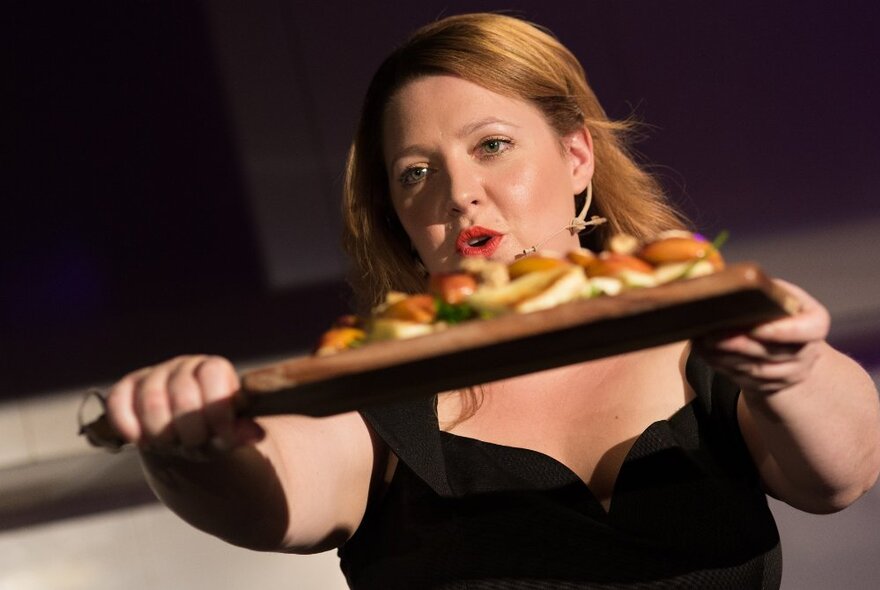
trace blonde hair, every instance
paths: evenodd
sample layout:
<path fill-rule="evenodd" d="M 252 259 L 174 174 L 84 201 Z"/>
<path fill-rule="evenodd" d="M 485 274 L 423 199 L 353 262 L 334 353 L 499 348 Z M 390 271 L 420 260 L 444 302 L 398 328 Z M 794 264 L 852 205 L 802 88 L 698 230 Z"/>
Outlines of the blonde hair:
<path fill-rule="evenodd" d="M 632 124 L 609 120 L 590 87 L 581 64 L 552 34 L 536 25 L 510 16 L 488 13 L 453 15 L 420 28 L 384 61 L 375 74 L 365 96 L 358 128 L 349 152 L 344 187 L 344 246 L 355 264 L 351 283 L 363 310 L 377 304 L 388 290 L 415 292 L 423 289 L 426 274 L 390 203 L 388 180 L 382 154 L 382 120 L 387 103 L 404 84 L 418 77 L 435 74 L 454 75 L 499 94 L 525 100 L 536 106 L 560 137 L 584 126 L 591 132 L 594 147 L 593 206 L 589 213 L 606 217 L 609 222 L 587 237 L 587 244 L 597 250 L 612 234 L 627 233 L 644 239 L 664 230 L 688 226 L 684 218 L 667 202 L 657 181 L 638 166 L 623 142 Z"/>

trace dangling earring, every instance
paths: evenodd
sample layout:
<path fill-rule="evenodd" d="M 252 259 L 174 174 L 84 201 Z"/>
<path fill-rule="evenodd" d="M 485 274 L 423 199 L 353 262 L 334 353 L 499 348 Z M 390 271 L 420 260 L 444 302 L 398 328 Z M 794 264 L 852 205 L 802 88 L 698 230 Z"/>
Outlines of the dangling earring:
<path fill-rule="evenodd" d="M 592 201 L 592 180 L 590 179 L 587 186 L 586 191 L 585 203 L 577 216 L 572 219 L 569 225 L 564 228 L 569 230 L 572 236 L 584 230 L 589 226 L 595 226 L 607 222 L 607 219 L 594 215 L 587 222 L 586 217 Z"/>
<path fill-rule="evenodd" d="M 586 189 L 586 195 L 585 202 L 579 214 L 575 217 L 571 219 L 570 223 L 542 240 L 534 245 L 524 250 L 516 258 L 537 252 L 542 245 L 563 231 L 568 230 L 572 236 L 584 231 L 587 227 L 600 225 L 608 221 L 606 218 L 594 215 L 587 221 L 586 216 L 592 201 L 592 181 L 590 180 Z"/>

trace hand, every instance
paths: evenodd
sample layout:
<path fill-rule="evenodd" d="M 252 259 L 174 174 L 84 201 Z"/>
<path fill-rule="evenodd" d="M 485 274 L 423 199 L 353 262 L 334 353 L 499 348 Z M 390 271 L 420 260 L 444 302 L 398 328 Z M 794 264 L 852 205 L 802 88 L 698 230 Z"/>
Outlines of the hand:
<path fill-rule="evenodd" d="M 745 331 L 728 331 L 711 334 L 694 340 L 694 347 L 715 369 L 729 377 L 744 390 L 770 394 L 795 385 L 807 379 L 821 351 L 830 326 L 829 312 L 817 301 L 800 288 L 782 280 L 774 280 L 801 301 L 801 309 L 797 314 L 762 324 Z"/>
<path fill-rule="evenodd" d="M 235 395 L 239 388 L 239 379 L 231 363 L 224 358 L 200 355 L 178 357 L 158 365 L 136 371 L 123 378 L 111 388 L 107 400 L 107 416 L 115 430 L 127 441 L 152 450 L 182 449 L 186 450 L 227 449 L 256 442 L 264 436 L 262 430 L 254 421 L 235 417 Z"/>

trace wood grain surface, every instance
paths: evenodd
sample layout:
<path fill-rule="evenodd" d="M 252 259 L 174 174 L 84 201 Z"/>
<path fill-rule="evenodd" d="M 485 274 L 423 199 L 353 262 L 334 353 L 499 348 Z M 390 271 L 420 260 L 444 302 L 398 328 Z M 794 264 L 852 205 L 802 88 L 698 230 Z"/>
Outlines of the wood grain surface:
<path fill-rule="evenodd" d="M 466 322 L 429 335 L 404 340 L 379 342 L 329 356 L 295 358 L 242 374 L 245 413 L 252 416 L 290 413 L 320 416 L 361 409 L 373 405 L 435 393 L 691 338 L 715 329 L 747 326 L 796 312 L 797 300 L 770 280 L 755 263 L 742 263 L 705 277 L 683 280 L 652 288 L 630 290 L 619 295 L 572 302 L 548 310 Z"/>

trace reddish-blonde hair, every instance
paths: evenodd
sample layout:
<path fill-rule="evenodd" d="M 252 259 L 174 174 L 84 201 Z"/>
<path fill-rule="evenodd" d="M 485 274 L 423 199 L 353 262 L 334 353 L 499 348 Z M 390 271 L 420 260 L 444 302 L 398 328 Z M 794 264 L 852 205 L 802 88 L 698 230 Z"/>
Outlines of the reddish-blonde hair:
<path fill-rule="evenodd" d="M 601 247 L 610 235 L 624 232 L 644 239 L 664 230 L 688 226 L 685 220 L 666 200 L 657 181 L 637 165 L 623 141 L 631 123 L 610 121 L 588 84 L 582 65 L 551 33 L 536 25 L 510 16 L 488 13 L 450 16 L 419 29 L 380 65 L 367 91 L 357 131 L 349 152 L 344 187 L 344 245 L 354 264 L 351 283 L 363 309 L 377 304 L 389 289 L 411 292 L 423 289 L 426 274 L 390 204 L 388 179 L 382 153 L 382 121 L 387 103 L 402 86 L 415 78 L 435 74 L 455 75 L 494 92 L 530 102 L 537 107 L 560 137 L 584 125 L 592 135 L 595 161 L 592 213 L 609 219 L 587 238 L 591 247 Z"/>

